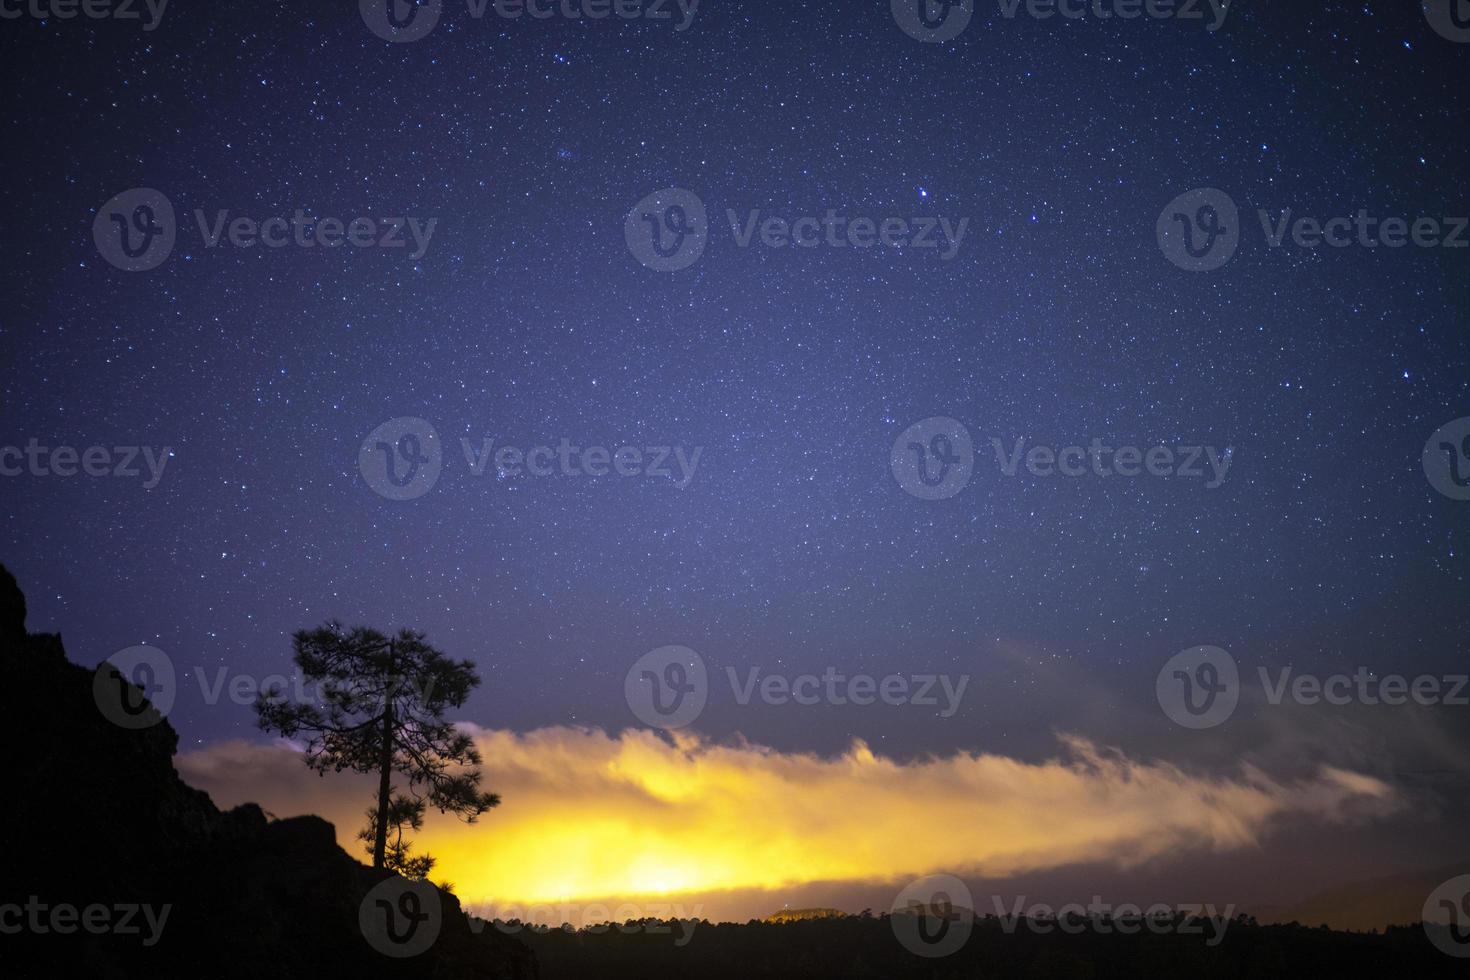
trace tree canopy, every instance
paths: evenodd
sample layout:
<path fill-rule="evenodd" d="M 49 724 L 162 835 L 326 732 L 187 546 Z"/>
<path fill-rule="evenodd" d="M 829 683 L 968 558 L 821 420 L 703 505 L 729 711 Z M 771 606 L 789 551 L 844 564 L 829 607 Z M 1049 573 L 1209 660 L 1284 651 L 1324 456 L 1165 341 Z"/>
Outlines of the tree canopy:
<path fill-rule="evenodd" d="M 348 771 L 379 774 L 377 804 L 368 811 L 371 851 L 374 867 L 389 867 L 422 877 L 434 862 L 429 856 L 412 857 L 403 838 L 403 825 L 419 830 L 426 804 L 471 822 L 501 801 L 497 794 L 479 790 L 481 759 L 471 737 L 445 718 L 444 711 L 461 707 L 480 680 L 471 661 L 455 661 L 428 644 L 422 632 L 405 629 L 390 637 L 363 625 L 348 629 L 333 620 L 316 629 L 299 631 L 293 637 L 293 660 L 303 676 L 320 688 L 319 702 L 285 700 L 279 688 L 262 693 L 255 704 L 260 728 L 304 743 L 306 764 L 320 773 Z M 406 778 L 407 793 L 398 793 L 392 782 L 394 772 Z M 393 850 L 388 849 L 388 827 L 398 830 Z"/>

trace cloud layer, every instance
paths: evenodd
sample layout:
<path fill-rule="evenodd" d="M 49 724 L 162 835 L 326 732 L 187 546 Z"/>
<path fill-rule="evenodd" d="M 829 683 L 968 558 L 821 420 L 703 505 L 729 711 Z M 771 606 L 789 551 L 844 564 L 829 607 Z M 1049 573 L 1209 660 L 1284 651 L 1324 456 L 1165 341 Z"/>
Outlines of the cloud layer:
<path fill-rule="evenodd" d="M 497 904 L 667 897 L 746 889 L 773 890 L 798 883 L 896 880 L 936 872 L 1001 877 L 1085 862 L 1110 862 L 1123 867 L 1203 849 L 1221 852 L 1254 847 L 1274 823 L 1291 818 L 1324 821 L 1389 812 L 1399 804 L 1389 785 L 1373 777 L 1326 766 L 1307 779 L 1279 781 L 1251 765 L 1224 776 L 1198 776 L 1166 763 L 1139 761 L 1075 737 L 1062 737 L 1058 757 L 1035 765 L 998 755 L 964 753 L 903 763 L 876 755 L 858 741 L 837 758 L 782 752 L 751 744 L 718 744 L 689 734 L 670 742 L 647 731 L 605 732 L 553 726 L 523 734 L 471 728 L 485 759 L 483 787 L 501 793 L 505 803 L 470 826 L 433 813 L 418 841 L 440 859 L 434 878 L 451 881 L 468 902 Z M 337 825 L 339 844 L 356 854 L 355 833 L 373 796 L 372 780 L 347 774 L 321 777 L 307 771 L 291 747 L 231 741 L 179 756 L 180 774 L 225 806 L 254 800 L 278 816 L 317 812 Z"/>

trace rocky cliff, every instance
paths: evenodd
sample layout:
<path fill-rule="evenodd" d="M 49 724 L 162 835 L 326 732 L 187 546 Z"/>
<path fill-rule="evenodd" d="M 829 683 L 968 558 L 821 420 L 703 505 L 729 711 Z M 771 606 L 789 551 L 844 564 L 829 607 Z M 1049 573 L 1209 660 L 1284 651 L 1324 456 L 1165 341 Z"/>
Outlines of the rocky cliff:
<path fill-rule="evenodd" d="M 397 876 L 363 866 L 336 845 L 332 825 L 314 816 L 272 821 L 254 804 L 221 813 L 206 794 L 183 783 L 172 764 L 178 736 L 166 720 L 135 730 L 115 725 L 103 715 L 94 696 L 94 671 L 67 661 L 60 636 L 27 633 L 25 599 L 10 573 L 0 566 L 0 674 L 7 690 L 0 728 L 9 755 L 20 763 L 0 819 L 8 869 L 0 878 L 0 940 L 9 977 L 274 978 L 374 977 L 498 980 L 531 980 L 537 976 L 535 959 L 522 944 L 467 917 L 452 894 L 425 886 L 428 901 L 402 904 Z M 433 942 L 420 953 L 412 943 L 383 952 L 369 938 L 372 915 L 417 912 L 432 905 Z M 102 665 L 108 683 L 122 683 L 110 665 Z"/>

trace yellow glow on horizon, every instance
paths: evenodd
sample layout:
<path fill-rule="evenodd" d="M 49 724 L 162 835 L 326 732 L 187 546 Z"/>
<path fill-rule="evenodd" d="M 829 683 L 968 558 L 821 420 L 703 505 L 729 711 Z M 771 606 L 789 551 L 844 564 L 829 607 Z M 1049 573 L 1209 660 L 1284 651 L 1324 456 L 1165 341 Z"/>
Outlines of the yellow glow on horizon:
<path fill-rule="evenodd" d="M 717 744 L 687 734 L 668 741 L 652 733 L 549 728 L 523 734 L 470 728 L 484 759 L 484 788 L 501 793 L 504 803 L 471 825 L 431 812 L 414 846 L 438 857 L 433 879 L 451 882 L 466 905 L 548 903 L 778 889 L 811 882 L 890 881 L 942 871 L 1000 876 L 1100 859 L 1125 866 L 1201 848 L 1221 851 L 1254 846 L 1269 823 L 1290 813 L 1330 821 L 1346 811 L 1387 810 L 1398 804 L 1387 784 L 1360 774 L 1326 768 L 1311 779 L 1283 784 L 1250 767 L 1228 778 L 1195 777 L 1163 763 L 1134 761 L 1079 739 L 1063 739 L 1061 757 L 1040 764 L 969 752 L 905 763 L 875 755 L 861 742 L 837 758 L 782 753 L 758 746 Z M 234 742 L 179 756 L 180 772 L 225 805 L 253 799 L 278 814 L 317 812 L 336 823 L 338 843 L 360 859 L 355 834 L 371 791 L 370 780 L 347 776 L 318 779 L 288 749 Z"/>

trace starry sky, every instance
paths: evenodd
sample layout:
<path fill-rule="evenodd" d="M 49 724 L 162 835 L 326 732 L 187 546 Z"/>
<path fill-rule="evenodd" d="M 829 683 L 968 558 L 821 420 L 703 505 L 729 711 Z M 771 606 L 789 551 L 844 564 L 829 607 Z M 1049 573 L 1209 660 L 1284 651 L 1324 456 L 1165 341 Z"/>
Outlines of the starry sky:
<path fill-rule="evenodd" d="M 1325 881 L 1465 856 L 1443 815 L 1468 797 L 1460 715 L 1272 713 L 1252 704 L 1226 729 L 1185 738 L 1154 703 L 1154 674 L 1180 649 L 1215 643 L 1249 666 L 1440 673 L 1465 666 L 1470 505 L 1435 493 L 1419 465 L 1428 434 L 1470 411 L 1470 249 L 1268 248 L 1255 213 L 1463 216 L 1470 48 L 1437 35 L 1414 3 L 1241 2 L 1216 33 L 1195 22 L 1006 19 L 987 3 L 954 41 L 924 44 L 901 32 L 885 2 L 804 4 L 705 0 L 687 31 L 672 21 L 473 19 L 453 0 L 429 37 L 392 45 L 369 31 L 354 4 L 172 2 L 156 31 L 114 21 L 0 21 L 5 76 L 0 444 L 170 447 L 161 481 L 24 475 L 0 479 L 0 556 L 27 590 L 31 630 L 61 631 L 72 658 L 89 665 L 136 643 L 165 649 L 181 670 L 263 675 L 288 668 L 291 632 L 330 619 L 418 629 L 485 678 L 464 719 L 494 730 L 638 727 L 622 694 L 627 668 L 649 649 L 683 643 L 720 671 L 969 674 L 961 709 L 741 704 L 713 695 L 697 729 L 790 752 L 838 754 L 856 739 L 897 760 L 978 750 L 1033 761 L 1055 756 L 1061 730 L 1208 774 L 1250 759 L 1285 775 L 1330 762 L 1389 781 L 1410 803 L 1394 820 L 1272 838 Z M 1230 447 L 1226 481 L 1009 478 L 982 464 L 964 491 L 938 502 L 907 495 L 890 473 L 889 448 L 907 426 L 937 415 L 961 420 L 986 455 L 990 442 Z M 651 478 L 474 476 L 459 453 L 460 438 L 515 445 L 701 446 L 698 471 L 685 489 Z M 738 247 L 725 214 L 939 216 L 970 222 L 959 251 Z M 437 219 L 428 249 L 205 247 L 193 209 L 262 218 L 293 213 Z M 1199 186 L 1221 188 L 1241 207 L 1240 251 L 1216 272 L 1181 271 L 1161 253 L 1154 223 L 1168 201 Z M 91 229 L 104 202 L 135 186 L 159 189 L 179 212 L 179 242 L 158 269 L 128 274 L 100 256 Z M 393 502 L 372 491 L 357 463 L 364 436 L 400 416 L 429 420 L 446 446 L 442 477 L 422 498 Z M 643 267 L 623 239 L 629 208 L 671 186 L 695 193 L 709 211 L 709 243 L 698 262 L 673 273 Z M 262 736 L 247 705 L 210 704 L 186 681 L 170 716 L 185 749 Z"/>

